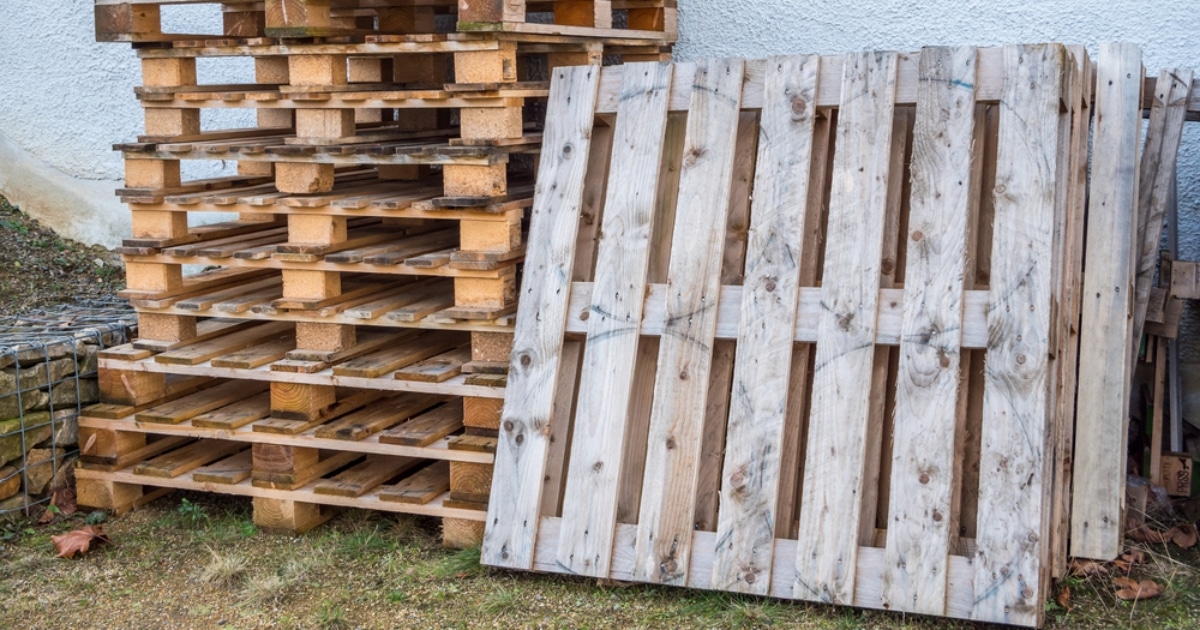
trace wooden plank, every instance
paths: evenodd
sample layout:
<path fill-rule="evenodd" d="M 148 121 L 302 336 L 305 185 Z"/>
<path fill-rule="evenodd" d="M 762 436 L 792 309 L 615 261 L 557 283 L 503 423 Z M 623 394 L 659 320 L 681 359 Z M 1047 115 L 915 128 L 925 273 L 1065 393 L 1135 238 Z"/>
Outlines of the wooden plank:
<path fill-rule="evenodd" d="M 393 485 L 381 489 L 378 494 L 379 500 L 423 505 L 428 503 L 444 493 L 448 492 L 450 487 L 450 462 L 440 461 L 432 464 Z"/>
<path fill-rule="evenodd" d="M 689 112 L 676 215 L 682 218 L 675 223 L 668 275 L 672 280 L 663 337 L 660 343 L 640 511 L 635 574 L 642 581 L 681 585 L 687 580 L 694 519 L 699 455 L 709 382 L 724 245 L 744 73 L 744 60 L 702 61 L 697 67 L 692 102 Z"/>
<path fill-rule="evenodd" d="M 200 440 L 138 465 L 134 468 L 134 474 L 158 477 L 174 478 L 200 467 L 245 449 L 244 445 L 236 443 L 211 440 Z"/>
<path fill-rule="evenodd" d="M 565 521 L 559 556 L 560 565 L 571 572 L 605 578 L 616 520 L 618 480 L 634 371 L 629 369 L 636 357 L 649 257 L 649 244 L 667 120 L 666 104 L 673 70 L 669 64 L 645 63 L 626 73 L 622 90 L 626 97 L 618 110 L 612 159 L 595 270 L 594 288 L 578 394 L 563 509 L 573 517 Z"/>
<path fill-rule="evenodd" d="M 317 494 L 353 497 L 359 497 L 383 483 L 420 464 L 422 460 L 414 458 L 373 455 L 362 462 L 328 480 L 317 482 L 312 489 Z"/>
<path fill-rule="evenodd" d="M 395 378 L 405 380 L 440 383 L 463 372 L 464 364 L 470 360 L 471 352 L 470 346 L 462 346 L 407 366 L 396 371 Z M 507 362 L 504 366 L 507 370 Z"/>
<path fill-rule="evenodd" d="M 278 395 L 273 402 L 272 418 L 258 422 L 253 425 L 253 431 L 289 435 L 296 435 L 309 430 L 329 420 L 350 413 L 383 397 L 385 392 L 370 390 L 356 390 L 347 397 L 343 398 L 324 408 L 313 410 L 310 417 L 308 411 L 298 412 L 286 412 L 279 409 Z"/>
<path fill-rule="evenodd" d="M 530 242 L 517 320 L 527 323 L 514 331 L 514 364 L 508 378 L 500 437 L 497 447 L 495 481 L 487 516 L 488 526 L 482 546 L 482 561 L 489 565 L 528 570 L 532 568 L 549 442 L 542 429 L 548 428 L 558 385 L 557 378 L 565 330 L 576 239 L 600 76 L 598 66 L 554 68 L 546 124 L 535 199 L 531 211 Z"/>
<path fill-rule="evenodd" d="M 411 337 L 408 342 L 399 346 L 376 351 L 333 367 L 333 375 L 338 376 L 376 378 L 436 355 L 456 346 L 461 341 L 461 337 L 451 332 L 440 331 Z"/>
<path fill-rule="evenodd" d="M 879 294 L 889 176 L 898 57 L 892 53 L 869 52 L 847 55 L 842 80 L 842 105 L 838 114 L 838 145 L 834 158 L 821 303 L 825 310 L 819 320 L 805 461 L 821 463 L 805 466 L 799 524 L 794 597 L 845 605 L 853 602 L 866 461 L 867 424 L 870 411 L 870 384 L 875 353 L 876 301 Z"/>
<path fill-rule="evenodd" d="M 137 422 L 178 424 L 210 411 L 241 400 L 259 393 L 266 388 L 262 383 L 241 381 L 230 381 L 188 396 L 152 408 L 136 414 Z"/>
<path fill-rule="evenodd" d="M 1104 560 L 1114 560 L 1122 550 L 1127 425 L 1134 354 L 1132 302 L 1140 250 L 1138 240 L 1138 156 L 1141 127 L 1142 66 L 1140 49 L 1133 45 L 1102 44 L 1097 69 L 1095 145 L 1107 148 L 1093 155 L 1082 305 L 1072 509 L 1071 556 Z"/>
<path fill-rule="evenodd" d="M 820 60 L 817 56 L 772 57 L 767 65 L 766 94 L 761 119 L 760 143 L 744 275 L 739 338 L 733 365 L 733 382 L 721 476 L 722 500 L 718 514 L 717 537 L 712 580 L 713 588 L 764 595 L 769 591 L 777 501 L 780 485 L 782 448 L 792 363 L 793 338 L 799 298 L 800 262 L 804 256 L 804 241 L 816 107 L 811 107 L 817 88 Z"/>
<path fill-rule="evenodd" d="M 1048 397 L 1052 279 L 1050 269 L 1057 188 L 1068 183 L 1059 180 L 1058 152 L 1062 129 L 1059 118 L 1068 55 L 1061 45 L 1005 46 L 1005 89 L 1000 112 L 990 276 L 989 343 L 985 365 L 978 516 L 975 557 L 973 619 L 984 621 L 1032 626 L 1040 622 L 1046 596 L 1040 589 L 1042 547 L 1049 534 L 1047 471 L 1053 460 L 1049 447 L 1051 406 Z"/>
<path fill-rule="evenodd" d="M 287 322 L 272 322 L 198 343 L 186 345 L 155 356 L 154 360 L 159 363 L 181 365 L 198 365 L 219 356 L 239 351 L 247 347 L 278 336 L 293 329 L 294 325 Z"/>
<path fill-rule="evenodd" d="M 243 369 L 250 369 L 262 366 L 285 357 L 291 351 L 295 349 L 296 341 L 293 333 L 287 333 L 265 343 L 252 346 L 248 348 L 214 358 L 209 362 L 215 367 L 223 367 Z"/>
<path fill-rule="evenodd" d="M 1132 343 L 1140 347 L 1146 316 L 1146 308 L 1158 263 L 1163 225 L 1172 184 L 1174 180 L 1183 127 L 1193 82 L 1193 70 L 1184 68 L 1162 69 L 1154 88 L 1149 121 L 1139 172 L 1137 226 L 1137 239 L 1138 243 Z"/>
<path fill-rule="evenodd" d="M 351 414 L 318 428 L 314 434 L 319 438 L 359 441 L 404 421 L 442 401 L 442 397 L 417 394 L 405 394 L 386 399 L 366 410 Z"/>
<path fill-rule="evenodd" d="M 905 308 L 896 396 L 883 602 L 891 610 L 944 616 L 951 537 L 953 488 L 960 480 L 955 477 L 956 439 L 959 429 L 962 300 L 968 255 L 967 242 L 972 236 L 969 222 L 978 205 L 978 178 L 973 172 L 979 156 L 974 156 L 976 52 L 972 47 L 923 49 L 921 56 L 912 163 L 912 179 L 905 278 Z"/>
<path fill-rule="evenodd" d="M 269 416 L 270 412 L 270 392 L 264 392 L 254 396 L 197 416 L 191 419 L 192 426 L 199 427 L 229 430 L 235 430 L 241 427 Z"/>
<path fill-rule="evenodd" d="M 380 435 L 379 442 L 387 444 L 398 444 L 410 446 L 427 446 L 461 429 L 463 425 L 463 400 L 456 399 L 432 410 L 412 418 Z"/>
<path fill-rule="evenodd" d="M 1150 464 L 1148 477 L 1153 484 L 1164 487 L 1164 480 L 1162 476 L 1162 462 L 1164 437 L 1163 426 L 1164 409 L 1166 404 L 1164 393 L 1166 382 L 1166 366 L 1168 350 L 1168 341 L 1164 338 L 1158 337 L 1153 339 L 1155 343 L 1154 360 L 1155 369 L 1154 373 L 1150 444 Z"/>
<path fill-rule="evenodd" d="M 195 469 L 192 474 L 192 479 L 197 482 L 225 484 L 237 484 L 251 477 L 253 465 L 251 447 L 213 463 Z"/>

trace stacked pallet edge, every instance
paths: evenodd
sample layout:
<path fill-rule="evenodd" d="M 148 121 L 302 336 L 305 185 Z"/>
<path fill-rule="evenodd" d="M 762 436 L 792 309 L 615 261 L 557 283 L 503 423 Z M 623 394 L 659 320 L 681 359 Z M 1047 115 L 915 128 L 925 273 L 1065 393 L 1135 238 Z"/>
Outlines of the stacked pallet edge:
<path fill-rule="evenodd" d="M 123 246 L 128 288 L 122 293 L 138 310 L 140 338 L 101 357 L 103 404 L 87 410 L 81 424 L 85 447 L 78 477 L 82 504 L 124 510 L 176 488 L 253 496 L 256 522 L 265 529 L 302 532 L 331 516 L 326 506 L 348 506 L 442 517 L 445 544 L 461 548 L 480 543 L 491 480 L 491 466 L 511 343 L 518 271 L 525 253 L 526 214 L 532 202 L 532 171 L 538 159 L 542 113 L 526 104 L 546 101 L 548 68 L 614 60 L 666 60 L 675 37 L 673 0 L 535 2 L 299 0 L 254 2 L 95 0 L 97 40 L 131 43 L 142 63 L 142 85 L 134 91 L 145 112 L 145 134 L 115 147 L 125 158 L 126 182 L 118 194 L 132 211 L 133 233 Z M 171 12 L 183 3 L 219 14 L 224 32 L 206 35 L 163 32 Z M 254 73 L 239 84 L 199 84 L 197 64 L 219 56 L 251 59 Z M 211 130 L 202 123 L 206 112 L 220 108 L 251 108 L 258 122 L 254 128 Z M 235 160 L 237 175 L 187 181 L 181 164 L 193 160 Z M 207 212 L 234 213 L 235 220 L 211 225 L 188 219 Z M 185 276 L 186 266 L 203 266 L 204 272 Z"/>

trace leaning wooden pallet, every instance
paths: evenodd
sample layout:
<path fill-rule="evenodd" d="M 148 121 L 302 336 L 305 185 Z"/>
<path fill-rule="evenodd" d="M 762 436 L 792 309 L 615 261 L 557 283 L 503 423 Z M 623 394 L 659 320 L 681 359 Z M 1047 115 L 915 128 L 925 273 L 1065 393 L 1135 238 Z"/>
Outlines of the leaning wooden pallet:
<path fill-rule="evenodd" d="M 875 53 L 559 69 L 554 74 L 483 551 L 483 561 L 494 566 L 730 591 L 1028 626 L 1041 625 L 1051 572 L 1067 543 L 1063 530 L 1071 494 L 1057 490 L 1071 466 L 1075 351 L 1082 260 L 1090 63 L 1084 49 L 1049 44 L 990 48 L 931 48 L 912 55 Z M 1095 134 L 1137 147 L 1137 130 L 1123 123 L 1138 114 L 1143 73 L 1134 47 L 1105 46 L 1095 72 L 1107 86 Z M 1093 199 L 1136 173 L 1136 149 L 1092 164 Z M 607 190 L 603 207 L 585 211 L 588 190 Z"/>
<path fill-rule="evenodd" d="M 473 2 L 458 16 L 470 32 L 439 31 L 438 16 L 459 10 L 455 2 L 271 0 L 265 3 L 96 0 L 97 39 L 132 42 L 142 63 L 143 85 L 136 89 L 147 124 L 137 142 L 116 145 L 126 159 L 126 186 L 118 192 L 133 212 L 133 234 L 121 250 L 127 263 L 127 297 L 138 309 L 142 335 L 136 344 L 105 355 L 105 403 L 82 422 L 95 440 L 79 477 L 83 499 L 101 507 L 124 508 L 155 494 L 151 489 L 191 487 L 254 496 L 258 522 L 273 529 L 304 531 L 329 516 L 320 505 L 348 505 L 321 485 L 354 483 L 356 506 L 401 483 L 445 489 L 378 508 L 443 516 L 446 544 L 466 547 L 480 540 L 490 481 L 490 464 L 511 340 L 518 268 L 525 251 L 523 219 L 532 197 L 531 179 L 509 163 L 520 154 L 526 171 L 538 153 L 540 124 L 524 105 L 547 96 L 547 84 L 528 80 L 537 64 L 599 63 L 605 54 L 630 59 L 662 59 L 674 38 L 667 3 L 537 2 L 528 8 L 554 24 L 526 24 L 507 11 L 490 25 Z M 180 3 L 223 12 L 223 33 L 209 35 L 163 33 L 169 12 Z M 214 56 L 252 59 L 255 73 L 242 84 L 202 84 L 196 66 Z M 188 181 L 181 177 L 183 160 L 236 160 L 237 176 Z M 253 108 L 256 128 L 208 130 L 202 120 L 217 108 Z M 238 213 L 236 221 L 197 227 L 188 216 L 209 211 Z M 436 436 L 419 450 L 384 437 L 413 430 Z M 351 425 L 357 437 L 332 446 L 279 436 L 329 437 Z M 187 264 L 210 267 L 204 274 L 184 276 Z"/>

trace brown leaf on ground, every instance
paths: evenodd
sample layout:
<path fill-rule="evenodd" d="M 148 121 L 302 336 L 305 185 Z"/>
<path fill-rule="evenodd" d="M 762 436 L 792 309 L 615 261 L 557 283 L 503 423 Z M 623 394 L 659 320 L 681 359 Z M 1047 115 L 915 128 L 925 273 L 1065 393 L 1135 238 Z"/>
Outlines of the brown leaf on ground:
<path fill-rule="evenodd" d="M 101 543 L 110 541 L 99 526 L 87 525 L 80 529 L 72 531 L 62 535 L 50 537 L 58 553 L 56 557 L 65 558 L 73 558 L 77 553 L 81 555 L 88 552 L 93 542 Z"/>
<path fill-rule="evenodd" d="M 1165 531 L 1156 530 L 1144 524 L 1128 528 L 1125 535 L 1131 540 L 1153 544 L 1161 544 L 1172 542 L 1184 549 L 1188 549 L 1196 545 L 1200 540 L 1196 527 L 1192 524 L 1179 525 Z"/>
<path fill-rule="evenodd" d="M 1152 580 L 1146 580 L 1138 581 L 1132 578 L 1124 577 L 1113 577 L 1113 585 L 1118 589 L 1115 594 L 1118 599 L 1129 601 L 1135 601 L 1149 599 L 1160 596 L 1164 591 L 1163 587 Z"/>
<path fill-rule="evenodd" d="M 1109 574 L 1109 568 L 1102 563 L 1094 561 L 1079 559 L 1071 559 L 1069 567 L 1069 575 L 1076 577 L 1089 577 L 1104 576 Z"/>
<path fill-rule="evenodd" d="M 65 517 L 70 516 L 77 511 L 76 494 L 74 488 L 68 487 L 54 489 L 50 505 L 39 519 L 39 524 L 47 524 L 53 521 L 60 514 Z"/>
<path fill-rule="evenodd" d="M 1070 612 L 1072 608 L 1071 601 L 1071 590 L 1069 586 L 1064 585 L 1060 591 L 1056 599 L 1057 602 L 1061 607 Z"/>
<path fill-rule="evenodd" d="M 1168 532 L 1171 536 L 1171 540 L 1178 546 L 1184 549 L 1189 549 L 1196 545 L 1200 536 L 1195 525 L 1189 524 L 1180 525 L 1173 528 Z"/>

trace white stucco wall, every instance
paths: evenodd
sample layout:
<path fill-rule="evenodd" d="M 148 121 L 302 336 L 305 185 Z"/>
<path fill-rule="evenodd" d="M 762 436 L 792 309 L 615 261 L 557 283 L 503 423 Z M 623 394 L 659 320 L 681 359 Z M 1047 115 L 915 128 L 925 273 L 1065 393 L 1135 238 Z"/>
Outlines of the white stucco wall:
<path fill-rule="evenodd" d="M 141 127 L 141 111 L 132 91 L 140 76 L 137 59 L 128 45 L 94 43 L 91 0 L 8 0 L 0 5 L 0 193 L 66 236 L 89 243 L 115 244 L 129 231 L 128 214 L 111 193 L 119 184 L 123 164 L 110 145 L 134 139 Z M 1098 41 L 1119 40 L 1141 43 L 1147 68 L 1153 71 L 1165 66 L 1200 67 L 1200 13 L 1194 0 L 880 0 L 854 2 L 830 0 L 679 0 L 681 37 L 676 56 L 683 60 L 707 56 L 761 56 L 792 52 L 834 53 L 866 48 L 913 50 L 925 45 L 1061 41 L 1085 44 L 1095 51 Z M 1180 257 L 1200 259 L 1200 122 L 1187 127 L 1180 162 Z M 178 32 L 218 32 L 221 24 L 214 6 L 165 8 L 166 30 Z M 242 60 L 203 60 L 198 67 L 201 82 L 251 82 L 251 62 Z M 205 129 L 253 125 L 252 113 L 242 110 L 206 110 L 202 118 Z M 184 176 L 209 176 L 222 171 L 222 164 L 187 163 Z M 1200 343 L 1183 343 L 1183 362 L 1200 364 Z M 1190 391 L 1197 392 L 1196 409 L 1200 411 L 1200 374 L 1198 370 Z M 1200 330 L 1195 313 L 1188 313 L 1187 331 Z"/>
<path fill-rule="evenodd" d="M 140 83 L 140 64 L 129 44 L 95 43 L 91 0 L 9 0 L 0 4 L 0 194 L 59 232 L 78 241 L 115 246 L 129 230 L 129 213 L 112 192 L 121 184 L 122 160 L 111 148 L 113 143 L 133 141 L 142 128 L 142 112 L 132 88 Z M 219 8 L 211 7 L 172 7 L 163 13 L 165 26 L 175 32 L 217 33 L 221 26 Z M 219 82 L 252 81 L 252 63 L 245 60 L 207 60 L 198 66 L 201 81 Z M 205 129 L 253 125 L 250 112 L 229 110 L 202 115 Z M 228 170 L 220 164 L 185 164 L 185 176 L 205 177 Z"/>

